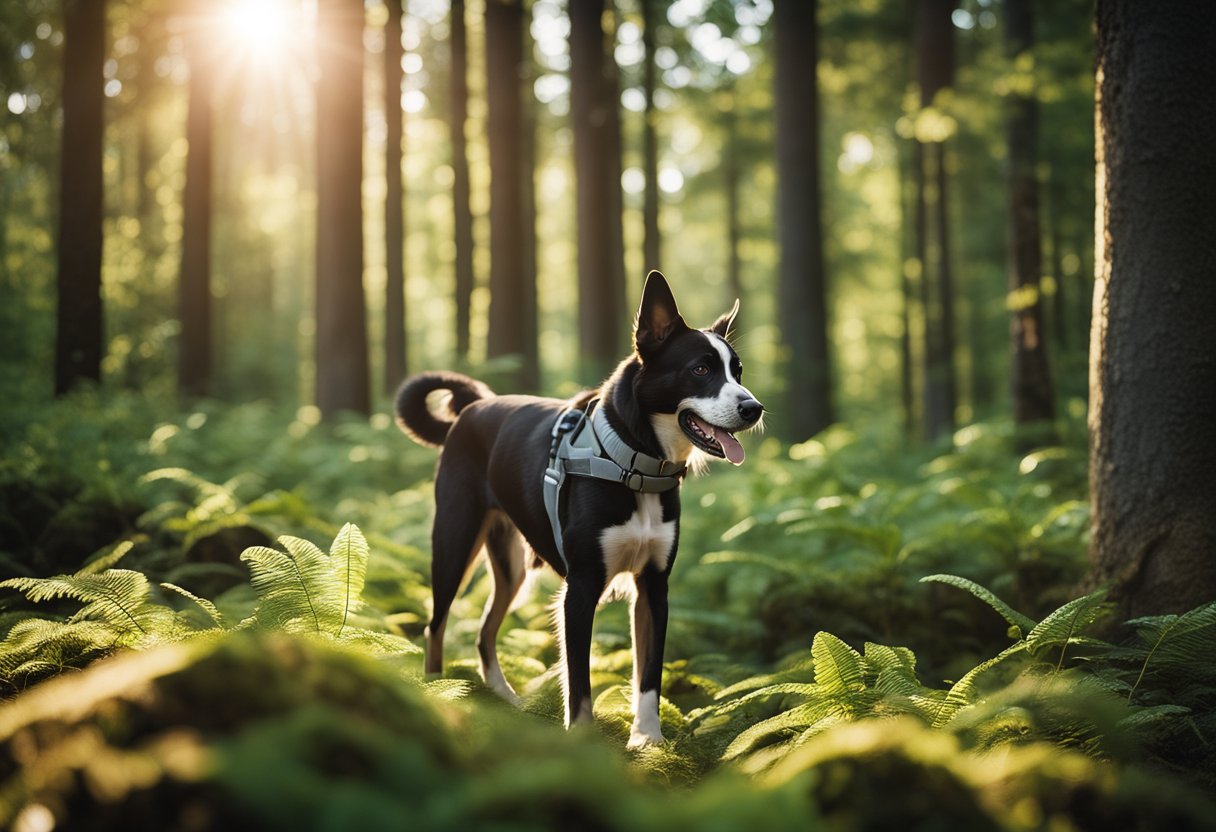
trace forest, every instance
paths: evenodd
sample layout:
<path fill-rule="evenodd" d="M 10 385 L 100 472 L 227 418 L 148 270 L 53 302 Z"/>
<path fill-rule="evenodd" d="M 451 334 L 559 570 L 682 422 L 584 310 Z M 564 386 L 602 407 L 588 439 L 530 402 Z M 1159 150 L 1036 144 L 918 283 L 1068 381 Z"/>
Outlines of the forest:
<path fill-rule="evenodd" d="M 21 832 L 128 829 L 1200 830 L 1216 829 L 1216 314 L 1216 11 L 1194 0 L 121 0 L 5 0 L 0 18 L 0 826 Z M 485 500 L 436 487 L 438 453 L 403 436 L 394 399 L 404 378 L 431 370 L 466 373 L 496 391 L 580 402 L 624 360 L 660 356 L 641 297 L 649 271 L 663 272 L 690 327 L 707 327 L 739 301 L 729 340 L 764 411 L 764 429 L 739 433 L 743 448 L 679 483 L 678 552 L 659 620 L 656 742 L 635 742 L 643 702 L 638 602 L 604 601 L 590 633 L 590 718 L 570 726 L 568 569 L 532 569 L 510 607 L 496 607 L 493 539 L 465 577 L 447 620 L 445 661 L 429 668 L 438 500 Z M 510 702 L 487 673 L 482 622 L 505 615 L 496 644 Z"/>

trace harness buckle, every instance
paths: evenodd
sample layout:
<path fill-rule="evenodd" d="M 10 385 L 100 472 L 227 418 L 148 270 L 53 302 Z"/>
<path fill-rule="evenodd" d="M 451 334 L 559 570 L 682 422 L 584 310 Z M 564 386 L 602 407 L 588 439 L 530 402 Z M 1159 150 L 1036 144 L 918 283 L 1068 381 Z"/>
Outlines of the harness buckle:
<path fill-rule="evenodd" d="M 636 470 L 630 471 L 622 470 L 621 478 L 621 482 L 635 492 L 641 492 L 644 487 L 645 476 Z"/>

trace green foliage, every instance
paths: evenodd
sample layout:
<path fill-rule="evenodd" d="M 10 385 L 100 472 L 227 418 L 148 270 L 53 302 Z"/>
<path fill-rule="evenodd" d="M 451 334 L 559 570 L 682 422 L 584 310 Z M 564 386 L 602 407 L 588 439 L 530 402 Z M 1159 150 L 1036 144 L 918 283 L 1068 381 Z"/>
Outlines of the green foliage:
<path fill-rule="evenodd" d="M 400 815 L 447 827 L 591 825 L 607 828 L 717 825 L 847 829 L 891 822 L 881 807 L 897 804 L 908 818 L 949 818 L 970 828 L 1035 829 L 1054 823 L 1092 824 L 1075 795 L 1131 818 L 1192 824 L 1194 791 L 1172 792 L 1177 818 L 1155 797 L 1161 769 L 1178 781 L 1213 788 L 1216 670 L 1212 609 L 1134 621 L 1108 643 L 1093 636 L 1105 608 L 1101 592 L 1075 600 L 1062 594 L 1083 570 L 1087 518 L 1079 453 L 1015 455 L 1013 434 L 1000 424 L 966 427 L 951 448 L 909 453 L 889 435 L 836 429 L 793 449 L 765 440 L 742 469 L 719 470 L 685 485 L 680 557 L 674 575 L 661 718 L 666 744 L 628 753 L 632 666 L 627 609 L 614 603 L 599 612 L 592 663 L 597 730 L 564 734 L 547 599 L 558 584 L 549 577 L 508 616 L 499 644 L 503 670 L 524 701 L 520 715 L 481 684 L 473 643 L 491 579 L 478 570 L 452 609 L 445 678 L 421 683 L 417 643 L 429 613 L 428 564 L 433 456 L 416 454 L 379 416 L 326 428 L 306 413 L 277 414 L 261 405 L 154 417 L 140 439 L 125 408 L 76 416 L 113 424 L 136 438 L 110 444 L 127 483 L 91 462 L 75 475 L 88 489 L 95 478 L 129 501 L 124 529 L 103 541 L 83 534 L 70 569 L 19 575 L 0 589 L 0 670 L 13 699 L 5 712 L 50 719 L 52 681 L 98 680 L 140 658 L 174 665 L 144 685 L 156 693 L 142 705 L 116 685 L 95 700 L 72 689 L 83 710 L 63 723 L 81 752 L 53 757 L 0 788 L 11 816 L 29 803 L 82 806 L 120 824 L 147 794 L 197 795 L 215 818 L 257 818 L 261 828 L 373 827 Z M 60 443 L 31 447 L 25 482 L 35 492 L 68 457 L 88 459 L 86 446 Z M 89 790 L 90 779 L 107 770 L 160 772 L 101 793 Z M 127 714 L 98 732 L 87 713 L 103 699 L 105 713 Z M 210 680 L 271 678 L 218 694 Z M 39 781 L 85 792 L 23 792 Z M 111 731 L 129 717 L 136 733 Z M 412 736 L 412 718 L 433 726 Z"/>

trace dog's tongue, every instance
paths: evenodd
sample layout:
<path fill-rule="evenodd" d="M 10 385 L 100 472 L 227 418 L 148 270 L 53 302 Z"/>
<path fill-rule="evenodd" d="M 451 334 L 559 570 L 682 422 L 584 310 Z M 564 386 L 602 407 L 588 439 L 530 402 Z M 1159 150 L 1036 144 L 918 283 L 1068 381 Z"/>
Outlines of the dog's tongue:
<path fill-rule="evenodd" d="M 715 438 L 721 446 L 726 457 L 732 464 L 737 465 L 741 464 L 745 458 L 745 452 L 740 442 L 730 433 L 720 428 L 713 427 L 713 433 Z"/>

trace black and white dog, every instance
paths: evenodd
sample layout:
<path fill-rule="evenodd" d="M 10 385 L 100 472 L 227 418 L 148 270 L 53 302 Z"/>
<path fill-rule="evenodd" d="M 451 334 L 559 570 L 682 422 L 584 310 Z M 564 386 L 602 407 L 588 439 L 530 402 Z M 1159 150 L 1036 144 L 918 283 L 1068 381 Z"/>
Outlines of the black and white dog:
<path fill-rule="evenodd" d="M 741 383 L 742 365 L 727 337 L 739 304 L 705 330 L 690 329 L 681 318 L 667 281 L 656 271 L 647 276 L 634 331 L 635 353 L 623 361 L 603 386 L 567 401 L 518 395 L 495 396 L 483 383 L 456 373 L 424 373 L 405 380 L 396 397 L 398 424 L 416 442 L 443 447 L 436 476 L 432 559 L 433 615 L 426 633 L 426 672 L 443 673 L 442 644 L 449 608 L 484 545 L 495 583 L 477 637 L 481 672 L 487 684 L 511 702 L 518 699 L 501 672 L 496 653 L 496 635 L 531 566 L 549 563 L 565 580 L 556 604 L 557 637 L 562 651 L 566 725 L 592 720 L 590 658 L 593 614 L 614 578 L 632 576 L 633 714 L 630 748 L 661 741 L 659 698 L 668 608 L 668 579 L 675 561 L 680 517 L 679 485 L 692 456 L 722 457 L 737 465 L 746 454 L 733 433 L 756 425 L 765 409 Z M 564 464 L 557 450 L 566 427 L 584 445 Z M 427 397 L 436 390 L 451 393 L 440 415 L 431 411 Z M 574 475 L 561 484 L 565 470 Z"/>

